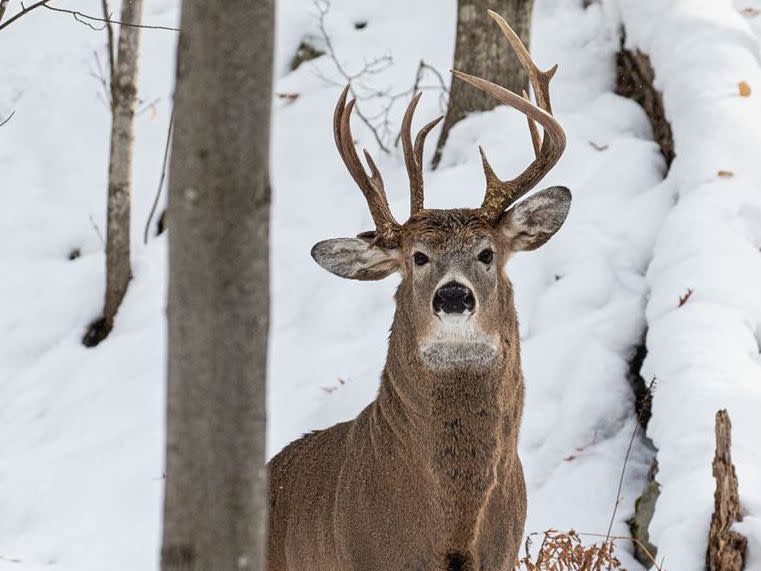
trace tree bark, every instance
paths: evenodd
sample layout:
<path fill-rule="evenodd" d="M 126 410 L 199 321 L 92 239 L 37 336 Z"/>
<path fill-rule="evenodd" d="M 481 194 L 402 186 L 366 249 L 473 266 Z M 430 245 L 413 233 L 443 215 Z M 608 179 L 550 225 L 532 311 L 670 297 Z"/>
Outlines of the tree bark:
<path fill-rule="evenodd" d="M 533 0 L 458 0 L 458 18 L 453 68 L 490 80 L 519 94 L 524 90 L 528 90 L 528 76 L 497 26 L 487 14 L 489 8 L 504 17 L 528 48 Z M 451 128 L 471 112 L 491 110 L 499 104 L 496 100 L 462 81 L 452 80 L 448 108 L 432 162 L 434 168 L 438 165 Z"/>
<path fill-rule="evenodd" d="M 95 346 L 106 337 L 113 327 L 114 319 L 126 293 L 131 274 L 130 251 L 130 204 L 132 180 L 133 132 L 135 108 L 137 97 L 137 80 L 142 10 L 143 0 L 123 0 L 120 19 L 125 25 L 120 26 L 117 55 L 114 62 L 111 36 L 109 32 L 109 60 L 111 64 L 111 86 L 112 126 L 111 131 L 107 212 L 106 257 L 106 292 L 102 317 L 91 324 L 83 340 L 86 346 Z"/>
<path fill-rule="evenodd" d="M 652 128 L 654 138 L 666 162 L 667 170 L 675 157 L 674 143 L 670 125 L 666 117 L 662 95 L 654 86 L 655 74 L 648 55 L 637 50 L 633 52 L 625 48 L 626 31 L 622 31 L 621 38 L 621 47 L 616 57 L 617 71 L 616 94 L 635 100 L 644 109 Z"/>
<path fill-rule="evenodd" d="M 731 459 L 731 423 L 726 410 L 721 410 L 716 413 L 715 425 L 716 443 L 715 457 L 713 461 L 713 474 L 716 481 L 714 500 L 714 511 L 710 525 L 706 561 L 708 571 L 742 571 L 744 564 L 747 538 L 737 532 L 731 530 L 731 526 L 742 519 L 738 488 L 738 482 L 734 466 Z"/>
<path fill-rule="evenodd" d="M 270 194 L 268 175 L 274 12 L 273 0 L 183 1 L 175 99 L 175 119 L 169 175 L 169 286 L 168 319 L 169 323 L 166 482 L 161 570 L 264 570 L 266 534 L 265 399 L 266 352 L 269 314 L 268 235 Z"/>

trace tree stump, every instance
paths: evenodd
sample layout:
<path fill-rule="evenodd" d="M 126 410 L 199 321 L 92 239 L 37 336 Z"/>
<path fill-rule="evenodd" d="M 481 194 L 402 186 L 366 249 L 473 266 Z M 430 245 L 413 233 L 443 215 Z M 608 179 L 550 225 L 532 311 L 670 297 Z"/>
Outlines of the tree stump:
<path fill-rule="evenodd" d="M 714 511 L 710 526 L 706 559 L 708 571 L 738 571 L 743 570 L 747 540 L 742 534 L 731 530 L 731 526 L 742 519 L 739 498 L 737 476 L 731 458 L 731 423 L 726 409 L 716 412 L 715 426 L 716 448 L 713 464 L 713 474 L 716 481 L 716 488 L 714 496 Z"/>

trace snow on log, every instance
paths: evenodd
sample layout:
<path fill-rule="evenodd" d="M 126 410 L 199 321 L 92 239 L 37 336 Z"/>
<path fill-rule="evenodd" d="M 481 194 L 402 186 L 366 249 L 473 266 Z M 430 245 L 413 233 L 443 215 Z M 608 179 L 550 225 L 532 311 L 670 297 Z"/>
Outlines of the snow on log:
<path fill-rule="evenodd" d="M 716 488 L 714 496 L 714 510 L 709 531 L 707 555 L 707 571 L 738 571 L 743 570 L 747 538 L 741 534 L 731 529 L 733 524 L 741 520 L 741 516 L 737 476 L 731 458 L 731 424 L 727 410 L 721 410 L 716 413 L 715 427 L 716 443 L 715 456 L 713 462 L 713 474 L 716 481 Z"/>

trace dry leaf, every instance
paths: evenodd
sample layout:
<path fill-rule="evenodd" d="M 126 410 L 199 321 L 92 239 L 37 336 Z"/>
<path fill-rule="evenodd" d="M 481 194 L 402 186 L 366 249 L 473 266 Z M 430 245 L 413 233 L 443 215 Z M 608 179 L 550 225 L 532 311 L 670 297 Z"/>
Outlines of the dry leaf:
<path fill-rule="evenodd" d="M 291 92 L 277 92 L 275 94 L 277 98 L 284 100 L 289 104 L 293 102 L 299 98 L 300 94 Z"/>
<path fill-rule="evenodd" d="M 731 171 L 723 170 L 719 170 L 717 174 L 719 177 L 724 178 L 732 178 L 735 174 Z"/>
<path fill-rule="evenodd" d="M 747 7 L 743 9 L 739 12 L 744 16 L 749 18 L 751 17 L 755 17 L 761 14 L 761 10 L 755 8 L 749 7 Z"/>
<path fill-rule="evenodd" d="M 751 89 L 749 84 L 745 81 L 740 81 L 738 84 L 739 91 L 739 95 L 743 97 L 748 97 L 751 93 Z"/>

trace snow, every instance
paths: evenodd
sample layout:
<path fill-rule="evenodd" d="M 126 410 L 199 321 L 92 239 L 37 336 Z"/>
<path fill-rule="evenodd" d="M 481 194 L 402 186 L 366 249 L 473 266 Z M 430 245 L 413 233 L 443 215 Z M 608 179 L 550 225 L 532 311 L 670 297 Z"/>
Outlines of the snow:
<path fill-rule="evenodd" d="M 609 0 L 584 10 L 573 1 L 536 0 L 531 49 L 540 66 L 561 65 L 552 85 L 554 110 L 568 137 L 567 153 L 541 186 L 567 185 L 575 196 L 567 224 L 544 248 L 516 256 L 506 268 L 516 290 L 527 396 L 520 446 L 530 499 L 526 533 L 553 528 L 605 534 L 613 511 L 623 461 L 635 423 L 632 393 L 627 381 L 628 360 L 648 327 L 645 378 L 659 378 L 649 435 L 657 447 L 661 491 L 650 533 L 671 571 L 702 569 L 712 498 L 713 413 L 726 406 L 733 421 L 734 453 L 746 519 L 738 528 L 750 537 L 750 571 L 761 569 L 761 458 L 757 452 L 761 305 L 756 290 L 761 277 L 761 200 L 756 189 L 759 98 L 735 96 L 740 79 L 761 90 L 758 22 L 742 17 L 729 3 L 680 0 L 666 9 L 654 0 Z M 0 403 L 0 569 L 123 570 L 157 569 L 163 479 L 166 235 L 142 243 L 142 229 L 158 184 L 172 87 L 176 33 L 144 30 L 139 94 L 147 107 L 137 120 L 133 222 L 133 279 L 111 336 L 95 349 L 83 349 L 79 338 L 102 304 L 104 255 L 94 225 L 104 232 L 109 120 L 97 80 L 89 75 L 106 38 L 63 15 L 40 9 L 2 32 L 0 114 L 17 113 L 0 131 L 0 224 L 6 237 L 0 244 Z M 371 228 L 368 210 L 333 148 L 330 118 L 343 80 L 325 55 L 289 73 L 287 64 L 303 36 L 320 36 L 316 7 L 312 3 L 278 2 L 275 92 L 299 95 L 294 101 L 275 97 L 272 140 L 272 325 L 270 343 L 268 448 L 271 455 L 302 433 L 354 417 L 374 396 L 385 355 L 396 277 L 372 284 L 342 280 L 320 269 L 308 255 L 314 242 Z M 324 22 L 342 66 L 351 74 L 387 55 L 392 61 L 364 79 L 365 89 L 401 93 L 411 88 L 421 58 L 449 80 L 456 16 L 454 3 L 333 0 Z M 425 173 L 427 206 L 445 208 L 480 204 L 484 184 L 476 145 L 483 144 L 496 171 L 506 177 L 524 169 L 532 152 L 524 117 L 502 107 L 468 118 L 452 131 L 440 167 Z M 678 156 L 668 176 L 642 109 L 613 93 L 619 19 L 626 24 L 629 42 L 650 53 L 674 132 Z M 399 148 L 383 154 L 368 131 L 355 116 L 354 134 L 376 156 L 397 218 L 406 217 L 409 191 Z M 655 451 L 638 435 L 625 474 L 613 532 L 623 536 Z M 441 113 L 436 77 L 427 72 L 415 122 L 418 127 Z M 147 1 L 145 22 L 175 27 L 179 16 L 176 0 Z M 391 142 L 408 99 L 400 96 L 389 115 Z M 641 569 L 620 542 L 618 550 L 627 570 Z M 100 2 L 80 0 L 76 9 L 98 15 Z M 381 109 L 382 99 L 360 102 L 369 116 Z M 682 308 L 676 305 L 688 288 L 695 291 Z M 427 156 L 431 156 L 438 131 L 431 135 Z M 717 177 L 718 170 L 733 171 L 732 178 Z M 75 247 L 82 257 L 67 260 Z"/>

